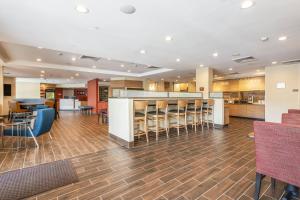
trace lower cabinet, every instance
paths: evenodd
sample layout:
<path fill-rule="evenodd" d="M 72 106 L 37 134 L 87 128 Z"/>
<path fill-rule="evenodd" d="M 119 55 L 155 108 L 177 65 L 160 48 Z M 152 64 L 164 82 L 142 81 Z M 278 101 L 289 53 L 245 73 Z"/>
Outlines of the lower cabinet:
<path fill-rule="evenodd" d="M 230 116 L 241 117 L 253 118 L 260 119 L 265 119 L 265 107 L 264 105 L 250 104 L 229 104 L 227 105 L 229 108 L 229 114 Z"/>

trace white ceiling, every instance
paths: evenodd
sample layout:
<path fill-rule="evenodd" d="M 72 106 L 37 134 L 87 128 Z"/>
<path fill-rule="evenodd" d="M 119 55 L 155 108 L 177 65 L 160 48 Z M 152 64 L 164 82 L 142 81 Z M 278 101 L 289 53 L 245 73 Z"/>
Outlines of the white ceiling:
<path fill-rule="evenodd" d="M 43 61 L 57 65 L 72 65 L 89 68 L 91 63 L 72 63 L 68 60 L 71 55 L 86 55 L 114 59 L 116 63 L 103 61 L 103 65 L 99 64 L 99 68 L 122 71 L 127 70 L 119 67 L 119 62 L 139 63 L 143 66 L 151 65 L 175 70 L 161 74 L 145 77 L 154 78 L 175 78 L 179 75 L 183 78 L 192 78 L 196 67 L 202 64 L 213 67 L 218 74 L 229 73 L 227 68 L 233 68 L 232 72 L 247 74 L 255 73 L 258 68 L 262 68 L 272 62 L 299 58 L 300 30 L 300 0 L 255 0 L 255 6 L 248 9 L 240 9 L 241 0 L 150 0 L 28 0 L 24 1 L 14 0 L 0 0 L 0 41 L 34 47 L 40 46 L 44 47 L 45 55 L 41 51 L 29 54 L 25 52 L 14 50 L 8 53 L 11 58 L 8 62 L 24 59 L 33 63 L 36 56 L 44 56 Z M 241 56 L 254 56 L 258 61 L 246 64 L 238 64 L 232 61 L 233 55 L 237 53 Z M 120 7 L 127 4 L 135 5 L 136 13 L 129 15 L 120 12 Z M 91 11 L 87 14 L 80 14 L 75 9 L 77 4 L 84 5 Z M 62 59 L 57 56 L 50 56 L 52 50 L 66 52 L 72 52 Z M 92 77 L 93 72 L 85 72 L 81 79 Z M 278 41 L 278 36 L 285 35 L 289 38 L 285 41 Z M 261 36 L 268 36 L 270 41 L 264 42 L 260 41 Z M 164 38 L 170 34 L 174 39 L 167 43 Z M 213 52 L 218 52 L 219 56 L 215 59 L 212 55 Z M 113 75 L 103 75 L 99 73 L 97 77 L 110 77 Z M 147 53 L 143 55 L 138 52 L 144 48 Z M 136 69 L 138 73 L 143 73 L 144 69 Z M 180 58 L 182 62 L 176 62 L 176 58 Z M 67 74 L 63 79 L 71 75 Z M 33 71 L 38 69 L 32 67 Z M 9 68 L 15 66 L 11 64 Z"/>

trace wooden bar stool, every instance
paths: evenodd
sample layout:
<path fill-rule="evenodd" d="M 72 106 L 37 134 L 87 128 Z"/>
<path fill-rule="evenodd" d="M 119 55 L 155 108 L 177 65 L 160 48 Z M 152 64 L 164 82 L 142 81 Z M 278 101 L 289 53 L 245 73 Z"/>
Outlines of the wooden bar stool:
<path fill-rule="evenodd" d="M 191 127 L 195 127 L 195 131 L 197 131 L 197 126 L 200 124 L 203 131 L 203 100 L 201 99 L 196 99 L 194 102 L 194 103 L 193 107 L 187 109 L 187 115 L 192 117 L 192 120 L 187 123 L 193 126 Z"/>
<path fill-rule="evenodd" d="M 181 128 L 185 128 L 186 132 L 187 133 L 188 133 L 187 124 L 187 109 L 188 101 L 186 100 L 178 100 L 177 103 L 177 110 L 170 110 L 169 113 L 169 128 L 177 128 L 177 133 L 179 137 L 179 129 Z M 184 118 L 184 123 L 182 124 L 180 123 L 180 119 L 183 118 Z M 174 120 L 175 118 L 176 122 L 174 123 L 171 122 L 172 118 Z"/>
<path fill-rule="evenodd" d="M 214 124 L 214 106 L 215 102 L 214 99 L 208 99 L 207 101 L 207 105 L 205 109 L 204 110 L 204 121 L 207 125 L 207 126 L 209 130 L 209 124 L 212 123 L 214 129 L 215 125 Z"/>
<path fill-rule="evenodd" d="M 166 100 L 157 100 L 156 103 L 155 111 L 152 111 L 148 112 L 148 120 L 149 118 L 150 122 L 154 122 L 156 124 L 153 126 L 148 126 L 149 131 L 152 131 L 156 133 L 156 140 L 158 140 L 159 134 L 159 132 L 161 132 L 165 131 L 167 135 L 167 137 L 169 137 L 168 116 L 168 101 Z M 164 126 L 163 128 L 160 124 L 163 120 Z"/>
<path fill-rule="evenodd" d="M 134 136 L 137 136 L 139 139 L 141 135 L 146 135 L 147 144 L 149 142 L 148 131 L 147 117 L 148 107 L 148 101 L 134 101 Z"/>

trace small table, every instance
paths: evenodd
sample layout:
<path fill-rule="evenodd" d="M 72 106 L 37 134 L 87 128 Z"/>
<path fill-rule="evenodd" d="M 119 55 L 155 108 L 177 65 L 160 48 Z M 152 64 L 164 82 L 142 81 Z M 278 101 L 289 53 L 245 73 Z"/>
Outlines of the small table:
<path fill-rule="evenodd" d="M 27 131 L 27 124 L 26 122 L 22 122 L 4 123 L 3 122 L 0 124 L 1 128 L 1 145 L 2 149 L 17 149 L 17 150 L 21 148 L 21 137 L 22 129 L 24 129 L 25 131 L 25 135 L 27 135 L 26 131 Z M 6 127 L 10 127 L 11 129 L 12 137 L 17 137 L 17 145 L 16 147 L 8 148 L 4 148 L 4 130 Z M 16 129 L 16 132 L 13 131 Z M 14 134 L 15 133 L 17 134 Z"/>
<path fill-rule="evenodd" d="M 79 106 L 80 112 L 82 112 L 82 113 L 91 115 L 92 113 L 93 107 L 91 106 Z"/>

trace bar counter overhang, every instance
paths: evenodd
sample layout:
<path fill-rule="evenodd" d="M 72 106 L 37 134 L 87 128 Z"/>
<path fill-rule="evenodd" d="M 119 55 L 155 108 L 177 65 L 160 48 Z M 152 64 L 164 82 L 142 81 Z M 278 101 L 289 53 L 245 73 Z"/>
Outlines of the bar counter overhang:
<path fill-rule="evenodd" d="M 175 106 L 177 99 L 185 99 L 192 103 L 196 99 L 202 99 L 202 93 L 193 93 L 171 92 L 156 92 L 134 91 L 126 91 L 126 95 L 112 95 L 116 97 L 109 98 L 108 102 L 109 124 L 109 136 L 115 141 L 119 144 L 127 148 L 131 148 L 134 147 L 134 101 L 138 101 L 140 100 L 149 102 L 149 107 L 155 107 L 155 100 L 168 100 L 169 106 Z M 216 128 L 222 128 L 226 125 L 224 117 L 224 101 L 223 97 L 218 94 L 212 94 L 211 92 L 210 97 L 215 100 L 214 111 L 214 123 Z"/>

